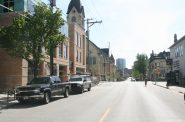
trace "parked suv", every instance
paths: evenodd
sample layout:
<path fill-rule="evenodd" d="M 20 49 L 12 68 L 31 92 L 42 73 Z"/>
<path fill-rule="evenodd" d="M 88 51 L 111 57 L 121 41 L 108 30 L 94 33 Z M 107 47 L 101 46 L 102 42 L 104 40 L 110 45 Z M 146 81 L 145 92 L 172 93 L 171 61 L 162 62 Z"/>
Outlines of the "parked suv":
<path fill-rule="evenodd" d="M 69 80 L 69 81 L 71 85 L 71 90 L 75 92 L 78 92 L 83 93 L 86 88 L 89 92 L 91 89 L 92 84 L 91 77 L 88 75 L 76 75 L 72 76 Z"/>
<path fill-rule="evenodd" d="M 70 83 L 68 82 L 62 82 L 60 78 L 57 76 L 47 76 L 45 77 L 38 77 L 33 79 L 25 86 L 18 87 L 16 90 L 16 99 L 21 103 L 26 102 L 24 101 L 32 99 L 35 100 L 40 100 L 38 99 L 44 100 L 44 101 L 46 104 L 50 102 L 51 98 L 56 95 L 64 95 L 65 98 L 68 97 L 70 88 Z"/>

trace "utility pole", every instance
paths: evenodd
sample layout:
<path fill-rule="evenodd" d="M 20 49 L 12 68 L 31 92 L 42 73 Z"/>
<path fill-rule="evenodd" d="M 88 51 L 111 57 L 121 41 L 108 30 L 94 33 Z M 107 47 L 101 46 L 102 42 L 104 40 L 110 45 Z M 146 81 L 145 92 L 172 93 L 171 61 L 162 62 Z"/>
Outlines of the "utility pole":
<path fill-rule="evenodd" d="M 97 23 L 102 23 L 102 19 L 101 21 L 91 21 L 89 20 L 93 20 L 88 18 L 87 21 L 87 29 L 86 33 L 88 44 L 88 45 L 87 49 L 88 47 L 87 52 L 88 50 L 87 57 L 87 64 L 88 68 L 87 66 L 88 73 L 90 71 L 89 67 L 90 63 L 89 58 L 89 40 L 90 42 L 89 37 L 89 28 L 93 25 Z"/>
<path fill-rule="evenodd" d="M 50 40 L 50 75 L 53 75 L 53 54 L 54 52 L 52 40 Z M 50 0 L 50 5 L 52 9 L 52 13 L 53 11 L 53 7 L 56 6 L 56 0 Z"/>

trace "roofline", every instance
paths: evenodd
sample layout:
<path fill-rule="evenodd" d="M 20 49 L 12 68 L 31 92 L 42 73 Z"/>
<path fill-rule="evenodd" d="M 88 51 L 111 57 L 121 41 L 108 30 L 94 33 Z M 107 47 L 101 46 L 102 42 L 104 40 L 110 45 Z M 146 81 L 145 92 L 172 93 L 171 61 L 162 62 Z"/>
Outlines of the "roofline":
<path fill-rule="evenodd" d="M 169 47 L 169 49 L 173 47 L 185 39 L 185 35 L 182 37 L 176 42 Z"/>

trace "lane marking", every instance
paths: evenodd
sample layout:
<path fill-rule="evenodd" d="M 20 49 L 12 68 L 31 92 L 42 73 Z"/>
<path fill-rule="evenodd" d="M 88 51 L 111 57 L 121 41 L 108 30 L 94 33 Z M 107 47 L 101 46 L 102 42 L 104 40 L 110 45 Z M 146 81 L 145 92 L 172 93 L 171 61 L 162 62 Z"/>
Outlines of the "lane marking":
<path fill-rule="evenodd" d="M 108 115 L 110 111 L 110 109 L 109 107 L 100 119 L 99 122 L 104 122 L 105 119 Z"/>

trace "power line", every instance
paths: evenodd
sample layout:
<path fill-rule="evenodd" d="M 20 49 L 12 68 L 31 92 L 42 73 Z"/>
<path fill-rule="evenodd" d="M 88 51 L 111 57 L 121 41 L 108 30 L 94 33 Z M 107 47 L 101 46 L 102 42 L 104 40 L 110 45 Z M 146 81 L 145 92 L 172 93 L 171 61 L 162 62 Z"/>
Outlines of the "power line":
<path fill-rule="evenodd" d="M 85 5 L 84 5 L 84 7 L 88 11 L 84 13 L 91 13 L 87 15 L 91 15 L 97 18 L 100 18 L 100 20 L 103 20 L 101 19 L 102 17 L 100 17 L 96 8 L 95 5 L 92 0 L 91 0 L 91 2 L 94 7 L 91 8 L 91 10 L 89 6 L 90 4 L 87 4 L 87 1 L 84 0 L 82 0 Z M 96 10 L 96 12 L 92 10 Z M 89 18 L 93 18 L 93 17 L 89 17 Z M 104 23 L 102 24 L 104 26 Z M 92 9 L 92 8 L 94 8 Z M 87 17 L 88 18 L 88 17 Z M 96 19 L 95 19 L 96 20 Z"/>
<path fill-rule="evenodd" d="M 91 0 L 91 2 L 95 10 L 98 15 L 99 17 L 100 15 L 100 19 L 101 18 L 100 14 L 96 8 L 93 0 Z"/>
<path fill-rule="evenodd" d="M 87 1 L 83 1 L 84 5 L 84 9 L 88 12 L 86 13 L 90 13 L 87 15 L 91 16 L 90 15 L 93 16 L 97 17 L 96 16 L 96 15 L 93 10 L 92 12 L 92 9 L 90 9 L 87 3 L 85 2 Z M 89 17 L 91 18 L 93 17 Z"/>

